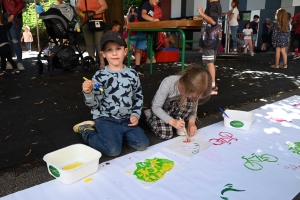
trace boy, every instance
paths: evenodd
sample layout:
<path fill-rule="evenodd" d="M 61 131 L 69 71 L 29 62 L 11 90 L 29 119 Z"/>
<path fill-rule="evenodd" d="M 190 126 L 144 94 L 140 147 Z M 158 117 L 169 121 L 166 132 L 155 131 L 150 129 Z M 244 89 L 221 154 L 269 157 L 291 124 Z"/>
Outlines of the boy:
<path fill-rule="evenodd" d="M 203 12 L 203 9 L 200 5 L 197 9 L 199 13 L 203 18 L 203 22 L 201 30 L 202 44 L 202 62 L 207 65 L 209 71 L 212 77 L 212 85 L 213 91 L 212 89 L 211 95 L 217 95 L 218 93 L 218 87 L 216 86 L 215 79 L 216 73 L 214 63 L 216 59 L 217 51 L 219 48 L 221 43 L 222 35 L 222 10 L 220 2 L 217 0 L 209 0 L 205 12 Z"/>
<path fill-rule="evenodd" d="M 258 28 L 259 17 L 258 15 L 254 15 L 253 19 L 254 20 L 250 22 L 251 29 L 253 30 L 252 41 L 252 45 L 253 49 L 252 52 L 254 52 L 256 42 L 257 38 L 257 34 Z"/>
<path fill-rule="evenodd" d="M 85 80 L 82 86 L 85 104 L 91 108 L 91 112 L 93 116 L 94 121 L 86 121 L 74 126 L 73 130 L 82 134 L 84 141 L 97 150 L 108 156 L 118 156 L 121 152 L 123 143 L 139 151 L 145 150 L 149 144 L 149 140 L 138 125 L 138 121 L 140 116 L 143 103 L 143 99 L 142 90 L 139 78 L 137 74 L 134 70 L 123 65 L 123 61 L 127 53 L 126 42 L 120 33 L 112 31 L 108 31 L 101 37 L 101 53 L 107 60 L 109 64 L 102 70 L 97 71 L 92 80 Z M 95 89 L 94 86 L 100 86 L 100 89 Z"/>
<path fill-rule="evenodd" d="M 112 23 L 112 29 L 110 30 L 117 32 L 119 32 L 121 28 L 121 24 L 116 20 L 115 19 Z"/>
<path fill-rule="evenodd" d="M 144 2 L 140 9 L 137 17 L 139 22 L 148 21 L 159 21 L 159 19 L 155 18 L 154 17 L 154 6 L 155 6 L 160 2 L 157 0 L 151 0 Z M 131 51 L 134 47 L 135 49 L 135 68 L 134 68 L 138 74 L 143 76 L 145 74 L 144 73 L 140 66 L 141 60 L 141 48 L 142 50 L 146 48 L 147 40 L 132 40 L 130 42 L 130 49 Z M 131 36 L 132 39 L 137 38 L 144 38 L 146 39 L 146 33 L 144 32 L 137 32 L 137 34 L 133 36 Z"/>

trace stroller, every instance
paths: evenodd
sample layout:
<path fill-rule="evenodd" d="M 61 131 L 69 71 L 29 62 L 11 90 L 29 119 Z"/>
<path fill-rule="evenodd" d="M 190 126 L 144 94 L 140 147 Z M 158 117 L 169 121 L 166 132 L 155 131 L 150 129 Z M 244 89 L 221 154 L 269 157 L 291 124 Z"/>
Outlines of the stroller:
<path fill-rule="evenodd" d="M 48 60 L 48 70 L 52 76 L 54 68 L 69 70 L 75 68 L 80 64 L 79 59 L 80 59 L 83 70 L 87 72 L 94 70 L 95 63 L 94 59 L 90 56 L 83 57 L 83 53 L 77 43 L 79 33 L 75 27 L 76 23 L 75 16 L 75 12 L 74 8 L 67 3 L 66 3 L 50 7 L 47 11 L 40 14 L 40 19 L 42 19 L 46 27 L 46 30 L 49 36 L 48 40 L 42 47 L 37 57 L 37 68 L 40 75 L 43 73 L 44 66 L 41 60 Z M 51 49 L 49 51 L 49 55 L 45 54 L 43 58 L 42 57 L 43 50 L 48 43 L 53 43 L 56 45 Z M 57 39 L 66 39 L 66 41 L 61 44 L 58 43 Z M 74 45 L 78 53 L 76 53 L 71 45 Z"/>

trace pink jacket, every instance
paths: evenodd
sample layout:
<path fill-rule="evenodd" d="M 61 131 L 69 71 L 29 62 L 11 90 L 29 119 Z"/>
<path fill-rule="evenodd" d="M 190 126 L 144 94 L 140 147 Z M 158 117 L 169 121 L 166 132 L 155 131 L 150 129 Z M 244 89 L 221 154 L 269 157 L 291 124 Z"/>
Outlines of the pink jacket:
<path fill-rule="evenodd" d="M 2 0 L 4 6 L 6 11 L 8 14 L 13 15 L 16 17 L 17 17 L 17 15 L 21 12 L 24 7 L 24 4 L 22 0 Z"/>

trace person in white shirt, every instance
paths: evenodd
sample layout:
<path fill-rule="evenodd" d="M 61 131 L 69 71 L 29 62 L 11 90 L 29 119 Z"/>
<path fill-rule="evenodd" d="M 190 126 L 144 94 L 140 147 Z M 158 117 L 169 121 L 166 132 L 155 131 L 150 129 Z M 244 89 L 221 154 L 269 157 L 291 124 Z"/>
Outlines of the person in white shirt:
<path fill-rule="evenodd" d="M 244 53 L 247 53 L 248 47 L 249 49 L 252 57 L 253 55 L 254 57 L 252 43 L 252 39 L 253 31 L 251 27 L 251 23 L 249 22 L 248 21 L 245 25 L 244 29 L 243 29 L 242 33 L 244 37 L 244 43 L 247 47 L 246 49 L 245 47 Z"/>
<path fill-rule="evenodd" d="M 237 44 L 240 44 L 244 48 L 246 47 L 243 41 L 236 37 L 238 28 L 239 28 L 239 25 L 237 20 L 241 17 L 239 17 L 239 12 L 238 8 L 239 2 L 238 0 L 233 0 L 231 3 L 232 9 L 222 15 L 224 16 L 230 14 L 230 18 L 228 22 L 230 27 L 231 34 L 233 42 L 233 52 L 231 53 L 237 53 Z"/>

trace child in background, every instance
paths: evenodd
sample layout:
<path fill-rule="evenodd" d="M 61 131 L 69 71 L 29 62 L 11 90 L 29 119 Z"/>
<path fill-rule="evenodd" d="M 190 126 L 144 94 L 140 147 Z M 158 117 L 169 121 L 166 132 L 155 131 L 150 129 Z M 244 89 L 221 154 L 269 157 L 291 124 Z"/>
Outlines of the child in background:
<path fill-rule="evenodd" d="M 294 55 L 293 60 L 299 59 L 300 57 L 299 52 L 299 48 L 298 50 L 300 43 L 299 44 L 300 38 L 300 13 L 296 14 L 292 19 L 293 19 L 293 24 L 295 33 L 294 38 L 293 45 L 295 53 L 295 57 Z"/>
<path fill-rule="evenodd" d="M 173 135 L 173 128 L 177 129 L 177 135 L 185 135 L 183 129 L 185 126 L 185 121 L 188 121 L 187 130 L 189 136 L 193 137 L 197 129 L 195 124 L 197 112 L 198 101 L 202 99 L 202 103 L 206 102 L 210 96 L 212 89 L 212 78 L 209 72 L 201 66 L 193 65 L 176 75 L 170 76 L 162 81 L 159 88 L 156 93 L 153 100 L 151 109 L 153 114 L 149 116 L 149 110 L 145 110 L 145 114 L 147 118 L 147 123 L 155 134 L 157 136 L 162 139 L 170 139 Z"/>
<path fill-rule="evenodd" d="M 205 12 L 203 12 L 203 8 L 201 6 L 197 9 L 199 13 L 203 18 L 201 30 L 201 38 L 202 36 L 201 44 L 203 49 L 202 52 L 202 62 L 207 66 L 210 73 L 212 77 L 212 85 L 213 89 L 210 95 L 218 95 L 218 88 L 216 84 L 216 71 L 214 63 L 216 60 L 217 53 L 221 44 L 222 36 L 222 9 L 219 0 L 209 0 Z"/>
<path fill-rule="evenodd" d="M 268 41 L 268 36 L 269 30 L 271 27 L 270 19 L 268 18 L 266 18 L 265 21 L 262 26 L 262 39 L 263 43 L 261 47 L 261 52 L 264 53 L 266 52 L 267 45 Z"/>
<path fill-rule="evenodd" d="M 112 23 L 112 29 L 110 30 L 117 32 L 119 32 L 121 28 L 121 24 L 116 20 L 115 19 Z"/>
<path fill-rule="evenodd" d="M 1 66 L 0 75 L 2 75 L 6 74 L 6 60 L 9 61 L 12 66 L 13 70 L 11 73 L 13 74 L 17 74 L 20 72 L 15 62 L 12 58 L 11 47 L 7 36 L 7 32 L 9 31 L 13 24 L 12 22 L 6 23 L 3 24 L 3 16 L 1 11 L 0 14 L 0 50 L 1 62 Z"/>
<path fill-rule="evenodd" d="M 26 45 L 27 49 L 30 54 L 31 51 L 31 42 L 33 42 L 33 38 L 31 33 L 30 31 L 30 27 L 28 26 L 24 26 L 24 30 L 23 35 L 21 38 L 21 42 L 23 42 L 24 41 Z"/>
<path fill-rule="evenodd" d="M 253 52 L 254 54 L 254 49 L 256 44 L 257 36 L 258 27 L 259 17 L 258 15 L 254 15 L 253 19 L 254 20 L 250 22 L 252 30 L 253 30 L 252 40 Z"/>
<path fill-rule="evenodd" d="M 141 50 L 144 50 L 146 47 L 147 42 L 146 37 L 146 33 L 144 32 L 136 32 L 138 33 L 130 38 L 145 38 L 145 40 L 131 40 L 130 43 L 130 50 L 134 48 L 135 48 L 135 66 L 134 68 L 139 75 L 144 75 L 144 73 L 140 66 L 141 62 Z M 149 0 L 142 4 L 142 6 L 141 6 L 137 17 L 139 22 L 150 21 L 159 21 L 159 19 L 154 18 L 154 6 L 158 4 L 159 2 L 159 0 Z"/>
<path fill-rule="evenodd" d="M 149 141 L 143 131 L 138 125 L 138 121 L 140 117 L 143 101 L 142 89 L 138 75 L 134 70 L 123 65 L 123 61 L 127 53 L 126 42 L 120 33 L 112 31 L 108 31 L 101 37 L 101 53 L 107 60 L 109 64 L 102 70 L 97 71 L 92 80 L 83 81 L 82 88 L 85 103 L 91 110 L 94 121 L 86 121 L 76 125 L 73 127 L 73 131 L 81 133 L 85 142 L 102 153 L 108 156 L 118 156 L 121 152 L 123 143 L 139 151 L 145 150 L 149 146 Z M 95 84 L 101 87 L 100 90 L 94 88 Z"/>
<path fill-rule="evenodd" d="M 279 64 L 280 54 L 282 54 L 283 60 L 283 68 L 287 68 L 287 55 L 286 48 L 289 44 L 290 29 L 289 22 L 286 11 L 285 9 L 278 9 L 275 16 L 276 22 L 273 27 L 272 41 L 273 45 L 276 50 L 275 57 L 275 61 L 274 65 L 269 66 L 272 68 L 279 68 Z"/>
<path fill-rule="evenodd" d="M 253 52 L 252 43 L 252 37 L 251 37 L 253 34 L 253 30 L 252 30 L 250 22 L 247 22 L 244 27 L 243 31 L 242 32 L 244 36 L 244 42 L 247 47 L 245 48 L 244 53 L 247 53 L 247 49 L 249 48 L 251 55 L 252 56 L 254 56 Z"/>

